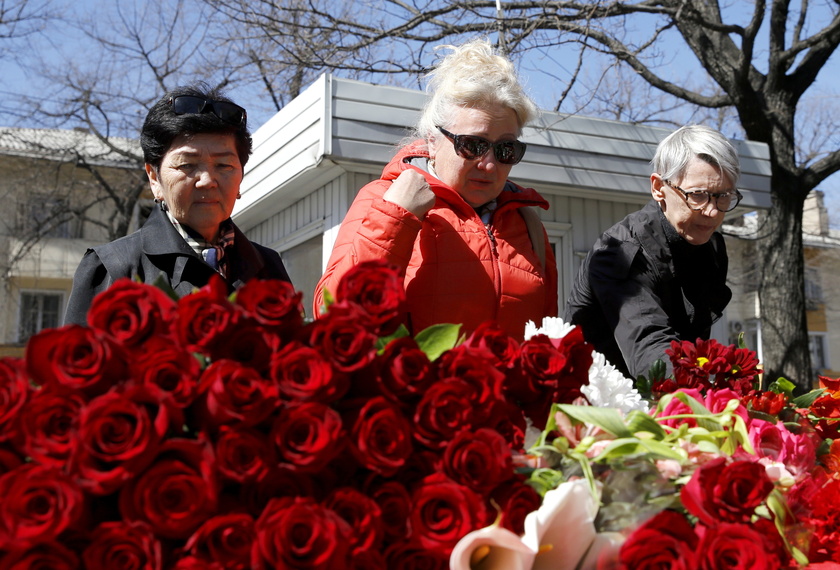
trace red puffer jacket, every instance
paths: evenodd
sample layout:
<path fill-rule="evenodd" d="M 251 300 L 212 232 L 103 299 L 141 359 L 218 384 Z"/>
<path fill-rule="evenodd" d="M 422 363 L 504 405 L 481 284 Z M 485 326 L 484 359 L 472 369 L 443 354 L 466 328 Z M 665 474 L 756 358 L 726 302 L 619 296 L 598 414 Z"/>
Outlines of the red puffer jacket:
<path fill-rule="evenodd" d="M 444 323 L 462 323 L 464 332 L 472 331 L 485 320 L 494 320 L 516 339 L 523 339 L 525 322 L 532 320 L 538 324 L 544 316 L 557 316 L 557 275 L 556 262 L 546 237 L 546 268 L 542 267 L 531 243 L 526 224 L 518 209 L 524 206 L 538 206 L 547 210 L 548 204 L 535 190 L 523 188 L 509 182 L 497 199 L 497 207 L 490 222 L 486 227 L 474 209 L 463 200 L 459 194 L 428 173 L 408 163 L 411 158 L 429 158 L 425 152 L 419 152 L 411 146 L 402 149 L 385 168 L 381 178 L 363 187 L 358 193 L 341 226 L 326 271 L 315 289 L 314 306 L 316 316 L 322 306 L 324 289 L 335 292 L 341 276 L 356 263 L 373 259 L 384 259 L 404 269 L 411 329 L 415 333 L 433 324 Z M 381 198 L 385 191 L 402 171 L 412 168 L 423 174 L 438 198 L 422 222 L 410 212 Z"/>

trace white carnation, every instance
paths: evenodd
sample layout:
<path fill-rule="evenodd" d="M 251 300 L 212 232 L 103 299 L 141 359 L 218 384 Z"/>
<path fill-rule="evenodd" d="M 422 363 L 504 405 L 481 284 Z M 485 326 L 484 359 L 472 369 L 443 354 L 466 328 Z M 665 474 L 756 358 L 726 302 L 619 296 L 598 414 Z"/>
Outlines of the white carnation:
<path fill-rule="evenodd" d="M 589 384 L 582 387 L 581 391 L 587 398 L 593 406 L 615 408 L 626 414 L 632 410 L 647 411 L 648 404 L 635 388 L 632 380 L 625 377 L 613 365 L 608 362 L 603 354 L 593 351 L 593 362 L 589 370 Z"/>
<path fill-rule="evenodd" d="M 542 326 L 538 329 L 533 321 L 529 321 L 526 323 L 524 339 L 528 340 L 534 336 L 541 334 L 545 335 L 553 339 L 558 339 L 562 338 L 576 326 L 574 325 L 565 323 L 561 318 L 551 317 L 545 317 L 542 322 Z"/>

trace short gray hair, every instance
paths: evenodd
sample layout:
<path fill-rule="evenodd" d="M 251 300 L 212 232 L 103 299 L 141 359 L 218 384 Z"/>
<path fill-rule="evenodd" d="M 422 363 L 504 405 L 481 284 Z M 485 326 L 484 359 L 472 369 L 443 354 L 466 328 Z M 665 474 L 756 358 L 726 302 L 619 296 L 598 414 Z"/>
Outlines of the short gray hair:
<path fill-rule="evenodd" d="M 654 157 L 651 162 L 654 173 L 658 173 L 663 179 L 670 179 L 679 180 L 684 175 L 690 161 L 694 158 L 698 158 L 720 169 L 729 178 L 733 185 L 737 185 L 740 175 L 740 165 L 737 151 L 728 139 L 718 131 L 709 127 L 701 125 L 689 125 L 680 128 L 669 135 L 659 143 Z"/>
<path fill-rule="evenodd" d="M 428 75 L 429 81 L 427 88 L 430 95 L 415 129 L 415 137 L 428 139 L 437 132 L 437 126 L 448 126 L 453 120 L 456 113 L 463 108 L 490 108 L 498 106 L 510 108 L 516 113 L 520 130 L 537 116 L 538 110 L 533 101 L 527 96 L 509 59 L 494 52 L 492 45 L 485 39 L 474 39 L 460 46 L 445 45 L 437 48 L 451 50 Z"/>

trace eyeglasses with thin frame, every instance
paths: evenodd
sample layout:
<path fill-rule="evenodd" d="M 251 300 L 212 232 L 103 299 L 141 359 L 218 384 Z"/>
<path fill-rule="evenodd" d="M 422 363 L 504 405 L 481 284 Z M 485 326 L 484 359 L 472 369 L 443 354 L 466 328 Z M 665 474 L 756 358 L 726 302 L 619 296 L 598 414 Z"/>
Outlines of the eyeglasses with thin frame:
<path fill-rule="evenodd" d="M 500 164 L 514 165 L 521 161 L 525 153 L 527 145 L 519 140 L 501 141 L 493 143 L 482 137 L 471 135 L 456 135 L 437 125 L 438 130 L 453 143 L 454 149 L 457 155 L 467 160 L 476 160 L 482 158 L 492 149 L 496 159 Z"/>
<path fill-rule="evenodd" d="M 700 190 L 688 191 L 684 190 L 667 179 L 661 179 L 665 184 L 681 193 L 690 209 L 697 211 L 704 209 L 711 199 L 714 198 L 716 209 L 725 212 L 731 211 L 737 207 L 743 197 L 738 190 L 719 193 L 710 192 L 707 190 Z"/>
<path fill-rule="evenodd" d="M 172 107 L 174 113 L 179 115 L 186 114 L 198 114 L 207 112 L 211 112 L 224 121 L 234 126 L 238 126 L 244 123 L 247 119 L 247 113 L 245 109 L 240 106 L 230 102 L 207 99 L 201 97 L 184 95 L 184 96 L 170 97 L 169 103 Z"/>

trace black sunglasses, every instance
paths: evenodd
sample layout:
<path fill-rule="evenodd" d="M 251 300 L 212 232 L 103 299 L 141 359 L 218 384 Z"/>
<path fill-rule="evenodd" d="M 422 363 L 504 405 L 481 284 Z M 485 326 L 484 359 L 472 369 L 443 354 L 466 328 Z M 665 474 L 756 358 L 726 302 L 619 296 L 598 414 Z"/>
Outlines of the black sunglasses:
<path fill-rule="evenodd" d="M 179 115 L 184 114 L 198 114 L 207 112 L 211 112 L 224 121 L 233 125 L 238 126 L 244 123 L 247 119 L 247 114 L 245 109 L 233 103 L 202 98 L 195 96 L 177 96 L 169 99 L 169 103 L 172 107 L 174 113 Z"/>
<path fill-rule="evenodd" d="M 468 160 L 477 160 L 484 156 L 492 148 L 496 159 L 499 163 L 513 165 L 521 161 L 525 153 L 527 145 L 519 140 L 503 141 L 493 143 L 481 137 L 472 135 L 456 135 L 437 125 L 438 130 L 453 143 L 454 149 L 457 155 Z"/>

